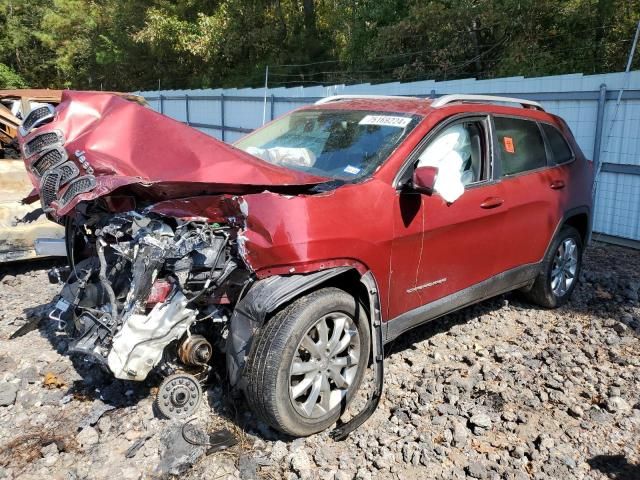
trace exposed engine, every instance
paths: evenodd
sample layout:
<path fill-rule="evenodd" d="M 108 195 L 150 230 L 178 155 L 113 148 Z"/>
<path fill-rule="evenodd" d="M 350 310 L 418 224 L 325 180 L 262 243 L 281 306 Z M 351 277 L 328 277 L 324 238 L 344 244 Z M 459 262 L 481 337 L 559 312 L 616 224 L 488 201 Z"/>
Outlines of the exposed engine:
<path fill-rule="evenodd" d="M 238 256 L 235 230 L 231 227 L 199 220 L 181 220 L 145 212 L 130 211 L 118 214 L 85 215 L 75 229 L 75 238 L 81 238 L 84 250 L 93 253 L 74 263 L 59 299 L 50 316 L 74 336 L 69 352 L 83 354 L 108 368 L 116 378 L 141 381 L 155 368 L 164 376 L 186 369 L 197 375 L 208 370 L 215 342 L 223 340 L 231 306 L 249 275 Z"/>

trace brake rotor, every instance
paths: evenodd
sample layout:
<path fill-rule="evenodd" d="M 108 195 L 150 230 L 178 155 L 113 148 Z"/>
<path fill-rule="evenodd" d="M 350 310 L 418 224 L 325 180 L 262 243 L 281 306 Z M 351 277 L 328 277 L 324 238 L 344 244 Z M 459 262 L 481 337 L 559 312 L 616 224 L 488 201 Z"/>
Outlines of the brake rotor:
<path fill-rule="evenodd" d="M 184 373 L 176 373 L 165 378 L 160 385 L 156 399 L 156 404 L 160 412 L 167 418 L 185 418 L 193 415 L 196 411 L 202 399 L 202 389 L 200 384 L 196 377 L 190 374 Z"/>

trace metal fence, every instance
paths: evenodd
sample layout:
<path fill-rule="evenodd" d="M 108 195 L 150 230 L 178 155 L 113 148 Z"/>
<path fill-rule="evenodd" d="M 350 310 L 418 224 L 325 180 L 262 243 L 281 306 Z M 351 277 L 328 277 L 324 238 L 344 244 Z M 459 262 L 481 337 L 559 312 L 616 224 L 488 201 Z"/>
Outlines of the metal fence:
<path fill-rule="evenodd" d="M 596 196 L 594 231 L 614 237 L 640 242 L 640 71 L 635 71 L 626 76 L 623 72 L 588 76 L 576 74 L 534 78 L 515 77 L 486 80 L 465 79 L 441 82 L 427 81 L 404 83 L 346 85 L 266 89 L 230 89 L 139 92 L 156 110 L 226 142 L 232 142 L 268 121 L 293 109 L 306 105 L 326 96 L 340 94 L 365 94 L 408 95 L 433 98 L 450 93 L 479 93 L 520 97 L 541 102 L 546 110 L 561 116 L 568 122 L 582 150 L 593 159 L 599 171 Z M 621 87 L 626 87 L 619 105 L 617 99 Z"/>

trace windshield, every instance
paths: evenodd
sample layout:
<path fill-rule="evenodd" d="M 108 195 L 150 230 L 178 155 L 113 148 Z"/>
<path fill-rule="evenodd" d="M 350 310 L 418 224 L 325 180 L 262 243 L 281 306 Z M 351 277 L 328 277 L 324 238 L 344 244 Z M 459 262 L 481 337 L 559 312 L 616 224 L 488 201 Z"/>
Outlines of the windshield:
<path fill-rule="evenodd" d="M 235 146 L 267 162 L 293 169 L 340 180 L 351 181 L 368 176 L 378 168 L 416 125 L 421 118 L 417 115 L 384 112 L 335 110 L 303 110 L 286 115 L 236 142 Z"/>

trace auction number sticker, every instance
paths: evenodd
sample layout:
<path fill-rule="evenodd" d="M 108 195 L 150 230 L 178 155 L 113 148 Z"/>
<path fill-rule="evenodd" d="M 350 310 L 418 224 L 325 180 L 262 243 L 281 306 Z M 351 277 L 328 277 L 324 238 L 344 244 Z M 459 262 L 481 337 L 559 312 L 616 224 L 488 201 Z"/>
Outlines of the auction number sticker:
<path fill-rule="evenodd" d="M 513 140 L 511 137 L 506 137 L 506 135 L 503 139 L 504 147 L 505 151 L 509 153 L 515 153 L 515 150 Z"/>
<path fill-rule="evenodd" d="M 361 125 L 370 125 L 387 126 L 400 128 L 404 128 L 412 121 L 411 117 L 392 116 L 386 115 L 367 115 L 358 123 Z"/>

